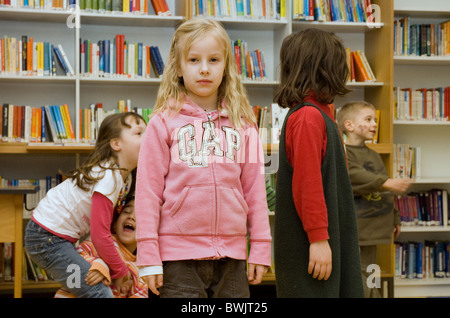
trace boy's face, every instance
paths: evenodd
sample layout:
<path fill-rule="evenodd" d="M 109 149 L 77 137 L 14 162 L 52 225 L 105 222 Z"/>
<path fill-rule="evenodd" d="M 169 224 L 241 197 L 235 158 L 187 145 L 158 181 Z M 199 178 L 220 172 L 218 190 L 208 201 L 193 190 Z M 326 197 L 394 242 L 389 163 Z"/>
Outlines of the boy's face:
<path fill-rule="evenodd" d="M 115 230 L 117 238 L 120 242 L 132 252 L 136 249 L 137 242 L 136 241 L 136 224 L 134 208 L 134 200 L 130 200 L 125 206 L 119 215 L 115 225 Z"/>
<path fill-rule="evenodd" d="M 351 129 L 349 132 L 363 140 L 372 140 L 376 133 L 377 129 L 376 114 L 374 109 L 368 107 L 365 107 L 358 112 L 351 121 Z"/>

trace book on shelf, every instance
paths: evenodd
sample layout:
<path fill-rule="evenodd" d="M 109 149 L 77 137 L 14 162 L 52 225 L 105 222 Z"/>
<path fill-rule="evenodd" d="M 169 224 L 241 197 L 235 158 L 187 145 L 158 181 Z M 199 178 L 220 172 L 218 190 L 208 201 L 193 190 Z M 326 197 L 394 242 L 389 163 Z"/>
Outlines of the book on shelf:
<path fill-rule="evenodd" d="M 408 144 L 394 144 L 393 159 L 393 177 L 396 178 L 418 179 L 421 178 L 421 147 L 414 147 Z"/>
<path fill-rule="evenodd" d="M 74 5 L 76 0 L 71 0 L 67 1 L 59 0 L 46 1 L 36 0 L 21 1 L 13 0 L 0 0 L 0 7 L 22 8 L 33 9 L 43 9 L 47 10 L 54 9 L 59 10 L 64 9 L 68 9 L 70 5 Z"/>
<path fill-rule="evenodd" d="M 401 55 L 412 56 L 443 56 L 450 55 L 450 21 L 440 23 L 416 24 L 411 24 L 411 18 L 407 17 L 394 20 L 394 55 L 401 56 Z"/>
<path fill-rule="evenodd" d="M 118 100 L 117 107 L 107 110 L 104 108 L 102 103 L 92 103 L 87 107 L 80 109 L 79 136 L 80 142 L 84 143 L 88 143 L 95 144 L 98 135 L 98 131 L 103 120 L 107 116 L 111 114 L 125 112 L 135 112 L 142 116 L 147 124 L 152 112 L 152 108 L 135 107 L 131 105 L 131 100 L 128 99 L 127 101 L 123 100 Z"/>
<path fill-rule="evenodd" d="M 394 87 L 393 98 L 394 96 L 394 119 L 399 120 L 426 121 L 449 121 L 450 90 L 450 87 L 422 88 L 417 89 Z"/>
<path fill-rule="evenodd" d="M 328 1 L 318 0 L 293 0 L 293 20 L 304 21 L 336 22 L 373 22 L 369 18 L 372 11 L 370 8 L 371 4 L 371 0 L 332 0 Z"/>
<path fill-rule="evenodd" d="M 164 63 L 159 50 L 158 46 L 148 46 L 141 43 L 131 43 L 125 40 L 125 35 L 117 34 L 113 40 L 101 40 L 96 43 L 89 40 L 80 40 L 80 75 L 88 77 L 108 77 L 131 78 L 151 78 L 151 68 L 156 77 L 160 77 L 164 69 Z"/>
<path fill-rule="evenodd" d="M 0 132 L 2 142 L 11 142 L 34 143 L 47 142 L 51 141 L 56 142 L 70 142 L 75 140 L 75 135 L 71 118 L 67 104 L 61 105 L 48 105 L 37 107 L 10 104 L 4 103 L 0 108 L 2 115 L 0 119 L 0 123 L 2 128 Z"/>
<path fill-rule="evenodd" d="M 74 72 L 71 64 L 63 48 L 60 44 L 54 45 L 48 42 L 37 42 L 31 37 L 24 35 L 19 39 L 14 37 L 9 37 L 5 35 L 0 41 L 0 75 L 18 75 L 53 76 L 58 75 L 57 66 L 57 62 L 67 76 L 74 76 Z"/>
<path fill-rule="evenodd" d="M 267 80 L 266 67 L 265 63 L 264 54 L 261 50 L 258 49 L 253 51 L 249 51 L 247 42 L 243 40 L 239 39 L 233 42 L 234 46 L 234 51 L 233 51 L 239 75 L 241 75 L 242 79 L 253 80 Z"/>
<path fill-rule="evenodd" d="M 149 2 L 151 3 L 155 14 L 161 16 L 170 16 L 171 12 L 167 3 L 166 0 L 132 0 L 128 1 L 116 0 L 108 0 L 110 1 L 102 0 L 79 0 L 78 3 L 80 9 L 86 12 L 103 13 L 115 13 L 113 14 L 121 13 L 125 14 L 146 15 L 150 14 L 149 7 Z"/>
<path fill-rule="evenodd" d="M 286 19 L 286 2 L 291 0 L 192 0 L 192 8 L 193 16 L 198 16 L 222 18 L 242 19 L 267 20 L 282 20 Z"/>
<path fill-rule="evenodd" d="M 289 110 L 289 108 L 284 108 L 280 107 L 277 103 L 272 103 L 271 108 L 271 122 L 272 126 L 271 129 L 271 142 L 275 144 L 279 144 L 280 140 L 281 132 L 285 118 Z"/>
<path fill-rule="evenodd" d="M 347 60 L 347 64 L 349 71 L 349 77 L 348 82 L 376 82 L 376 78 L 364 52 L 361 50 L 351 51 L 351 48 L 346 48 Z"/>
<path fill-rule="evenodd" d="M 394 276 L 399 278 L 412 279 L 448 278 L 450 277 L 449 261 L 450 246 L 450 242 L 437 240 L 426 240 L 423 242 L 412 241 L 404 242 L 395 242 L 395 271 Z"/>
<path fill-rule="evenodd" d="M 412 192 L 405 195 L 397 196 L 394 197 L 394 203 L 400 214 L 401 224 L 405 226 L 445 226 L 449 224 L 449 214 L 448 193 L 446 189 L 433 189 L 428 191 L 416 192 Z"/>

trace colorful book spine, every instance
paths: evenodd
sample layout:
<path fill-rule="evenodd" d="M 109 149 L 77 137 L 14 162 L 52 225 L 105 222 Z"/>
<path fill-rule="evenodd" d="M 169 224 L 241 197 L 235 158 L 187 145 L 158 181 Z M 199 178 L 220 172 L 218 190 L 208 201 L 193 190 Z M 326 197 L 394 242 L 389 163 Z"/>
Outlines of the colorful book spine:
<path fill-rule="evenodd" d="M 82 40 L 80 43 L 80 72 L 82 76 L 89 77 L 111 77 L 134 78 L 151 78 L 151 68 L 154 68 L 156 78 L 163 74 L 164 66 L 164 62 L 157 46 L 148 46 L 141 43 L 131 43 L 125 40 L 125 36 L 119 34 L 112 40 L 102 40 L 94 43 L 89 40 Z"/>
<path fill-rule="evenodd" d="M 234 48 L 233 52 L 237 65 L 238 71 L 242 78 L 242 79 L 253 80 L 267 80 L 266 66 L 264 59 L 264 53 L 260 50 L 249 51 L 247 43 L 244 41 L 239 39 L 233 42 Z"/>
<path fill-rule="evenodd" d="M 275 20 L 286 19 L 286 0 L 192 0 L 192 11 L 194 16 L 205 16 L 221 18 L 226 18 L 253 19 L 257 20 L 261 19 L 270 20 Z"/>

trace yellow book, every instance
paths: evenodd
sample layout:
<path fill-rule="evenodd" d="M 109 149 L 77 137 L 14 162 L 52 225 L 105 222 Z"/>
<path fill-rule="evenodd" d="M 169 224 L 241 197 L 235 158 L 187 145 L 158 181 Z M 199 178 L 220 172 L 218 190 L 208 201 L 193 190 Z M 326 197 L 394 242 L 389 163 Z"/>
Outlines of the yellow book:
<path fill-rule="evenodd" d="M 379 139 L 380 123 L 380 119 L 381 111 L 377 109 L 376 111 L 376 115 L 377 129 L 375 135 L 373 139 L 373 143 L 375 144 L 378 143 Z"/>
<path fill-rule="evenodd" d="M 37 45 L 37 75 L 39 76 L 43 76 L 44 74 L 44 55 L 43 42 L 38 42 Z"/>
<path fill-rule="evenodd" d="M 130 12 L 130 5 L 129 1 L 123 1 L 123 12 L 126 13 Z"/>
<path fill-rule="evenodd" d="M 69 128 L 68 132 L 70 133 L 70 137 L 74 142 L 75 140 L 75 133 L 73 127 L 72 121 L 70 115 L 69 109 L 67 104 L 62 105 L 62 106 L 64 109 L 68 123 Z"/>
<path fill-rule="evenodd" d="M 67 139 L 70 139 L 70 134 L 68 122 L 64 108 L 62 105 L 59 105 L 58 107 L 60 111 L 65 131 L 65 135 Z"/>
<path fill-rule="evenodd" d="M 280 16 L 281 18 L 285 18 L 286 16 L 286 9 L 285 11 L 286 6 L 286 2 L 285 0 L 281 0 L 280 3 Z"/>

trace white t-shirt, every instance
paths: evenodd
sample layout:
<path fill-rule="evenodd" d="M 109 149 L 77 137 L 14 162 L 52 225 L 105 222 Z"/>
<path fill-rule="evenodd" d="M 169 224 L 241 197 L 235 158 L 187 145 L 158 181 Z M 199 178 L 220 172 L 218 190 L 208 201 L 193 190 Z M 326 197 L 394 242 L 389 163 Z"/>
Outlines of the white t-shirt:
<path fill-rule="evenodd" d="M 78 187 L 74 179 L 68 179 L 48 191 L 46 195 L 39 203 L 32 216 L 34 221 L 49 231 L 72 242 L 76 241 L 90 232 L 90 223 L 92 196 L 94 192 L 98 192 L 109 198 L 113 204 L 114 207 L 118 201 L 121 191 L 125 184 L 118 169 L 103 169 L 98 166 L 92 169 L 91 175 L 103 175 L 102 178 L 90 187 L 89 191 L 85 191 Z M 101 166 L 109 167 L 109 163 Z"/>

